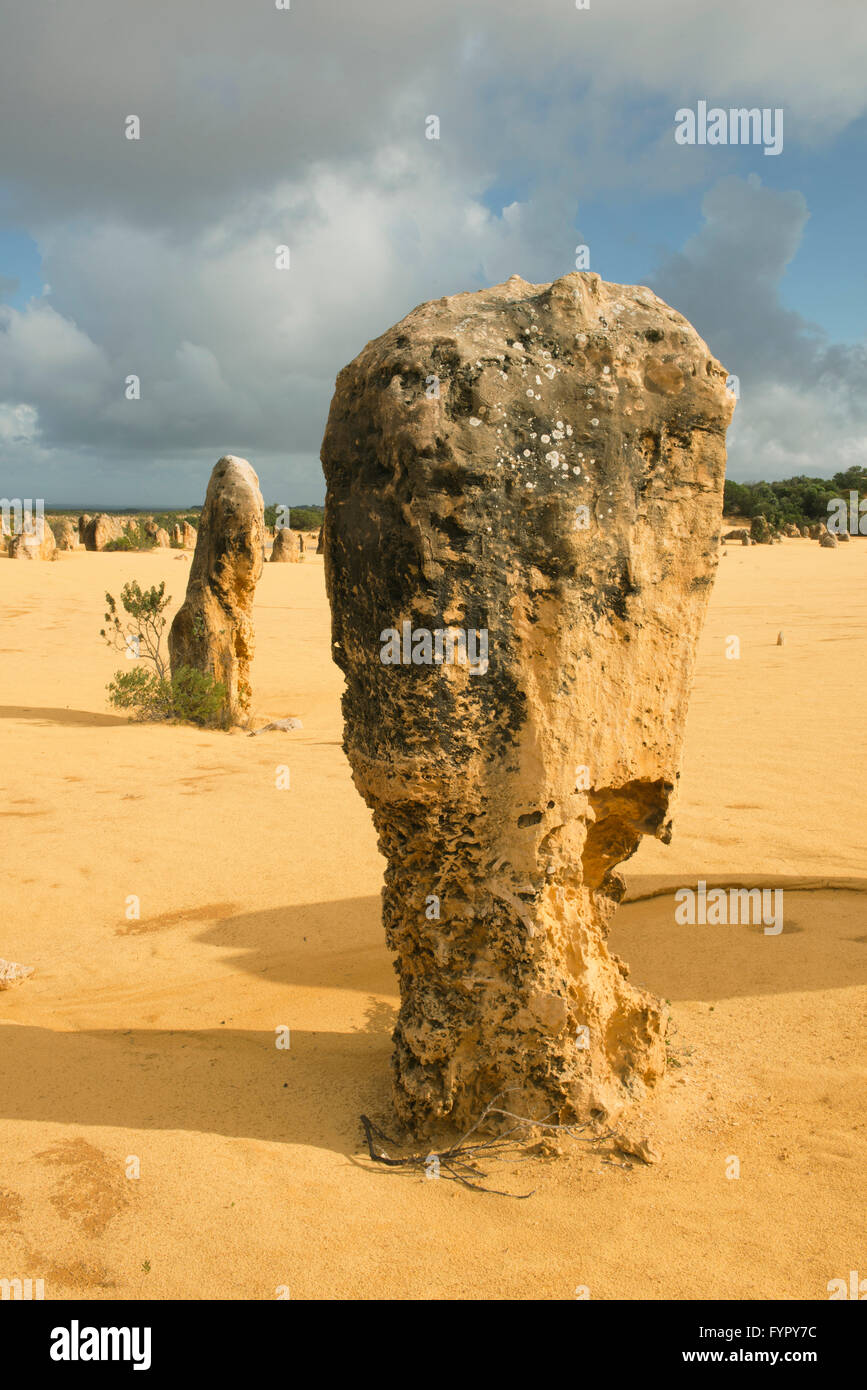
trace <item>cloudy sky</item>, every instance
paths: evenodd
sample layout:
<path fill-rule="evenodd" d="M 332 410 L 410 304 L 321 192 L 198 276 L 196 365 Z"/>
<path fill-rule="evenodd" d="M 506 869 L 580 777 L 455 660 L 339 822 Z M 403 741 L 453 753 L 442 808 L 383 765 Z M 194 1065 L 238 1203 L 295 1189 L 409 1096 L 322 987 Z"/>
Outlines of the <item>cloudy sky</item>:
<path fill-rule="evenodd" d="M 201 501 L 211 467 L 221 453 L 239 453 L 255 464 L 268 501 L 321 501 L 325 490 L 317 455 L 337 371 L 369 341 L 423 300 L 499 282 L 514 274 L 542 283 L 575 269 L 576 245 L 589 246 L 590 268 L 613 282 L 647 284 L 691 320 L 741 386 L 729 443 L 729 476 L 745 479 L 821 474 L 867 460 L 867 81 L 867 6 L 860 0 L 592 0 L 580 11 L 572 0 L 330 0 L 162 0 L 0 1 L 0 494 L 82 505 L 190 505 Z M 759 146 L 681 145 L 675 141 L 675 111 L 709 105 L 783 109 L 784 145 L 776 157 Z M 126 400 L 125 381 L 140 377 L 141 400 Z M 130 115 L 140 118 L 140 140 L 124 136 Z M 275 250 L 290 247 L 290 268 L 277 269 Z M 439 117 L 440 139 L 425 138 L 430 115 Z"/>

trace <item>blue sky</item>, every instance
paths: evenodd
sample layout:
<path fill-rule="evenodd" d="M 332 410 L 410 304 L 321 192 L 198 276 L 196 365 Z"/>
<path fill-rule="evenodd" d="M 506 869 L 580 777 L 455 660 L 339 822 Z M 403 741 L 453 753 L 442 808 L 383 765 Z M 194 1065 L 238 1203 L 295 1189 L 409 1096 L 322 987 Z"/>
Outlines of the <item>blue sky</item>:
<path fill-rule="evenodd" d="M 791 143 L 780 157 L 764 156 L 761 149 L 740 146 L 719 151 L 718 172 L 745 176 L 753 172 L 770 188 L 801 191 L 810 212 L 799 251 L 787 268 L 781 284 L 781 302 L 824 330 L 831 340 L 855 344 L 864 341 L 867 330 L 867 262 L 864 233 L 867 222 L 867 142 L 867 116 L 848 126 L 830 145 L 809 151 Z M 591 265 L 603 278 L 623 283 L 650 284 L 659 263 L 699 231 L 702 224 L 701 200 L 706 187 L 700 184 L 679 195 L 643 196 L 638 204 L 628 187 L 602 198 L 580 198 L 576 191 L 575 239 L 592 247 Z M 481 201 L 497 216 L 510 202 L 525 200 L 535 192 L 531 175 L 520 180 L 497 182 L 484 190 Z M 656 126 L 664 123 L 667 112 L 659 109 L 651 120 Z"/>
<path fill-rule="evenodd" d="M 0 301 L 22 310 L 30 298 L 41 296 L 44 283 L 41 257 L 37 243 L 26 231 L 9 226 L 0 227 Z"/>

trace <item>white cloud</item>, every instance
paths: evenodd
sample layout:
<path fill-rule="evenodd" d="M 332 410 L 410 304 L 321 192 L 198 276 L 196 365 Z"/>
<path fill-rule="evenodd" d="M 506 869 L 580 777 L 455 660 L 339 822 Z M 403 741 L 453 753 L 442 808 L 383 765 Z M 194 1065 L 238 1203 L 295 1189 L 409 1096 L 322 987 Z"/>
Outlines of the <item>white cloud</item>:
<path fill-rule="evenodd" d="M 698 325 L 712 350 L 740 380 L 740 398 L 728 437 L 729 475 L 753 480 L 798 474 L 829 475 L 854 463 L 867 464 L 867 349 L 827 343 L 824 333 L 781 304 L 780 288 L 786 267 L 797 252 L 809 213 L 802 195 L 765 188 L 754 174 L 746 179 L 724 178 L 703 199 L 704 226 L 653 278 L 653 288 Z"/>
<path fill-rule="evenodd" d="M 135 481 L 148 472 L 162 488 L 189 465 L 198 479 L 222 451 L 245 453 L 276 486 L 292 456 L 300 470 L 291 492 L 319 493 L 318 448 L 336 373 L 366 342 L 425 299 L 520 275 L 540 281 L 573 269 L 578 198 L 666 196 L 718 177 L 720 161 L 673 144 L 673 111 L 696 100 L 786 108 L 786 148 L 829 140 L 866 108 L 867 26 L 811 0 L 696 6 L 693 0 L 607 0 L 583 13 L 564 0 L 449 0 L 413 7 L 400 0 L 375 0 L 363 6 L 320 0 L 281 11 L 210 0 L 204 23 L 200 4 L 126 6 L 118 24 L 115 0 L 86 0 L 74 7 L 19 6 L 8 18 L 0 71 L 5 103 L 17 116 L 0 131 L 8 205 L 33 231 L 43 257 L 45 295 L 19 311 L 0 308 L 0 401 L 32 403 L 40 428 L 30 461 L 50 475 L 109 467 Z M 706 226 L 660 272 L 655 288 L 692 319 L 743 385 L 732 436 L 734 465 L 743 475 L 818 450 L 824 428 L 826 454 L 860 453 L 865 430 L 857 353 L 834 347 L 779 302 L 779 279 L 800 242 L 807 211 L 803 196 L 723 178 L 705 199 Z M 506 188 L 501 216 L 492 215 L 481 195 L 492 183 Z M 133 112 L 142 118 L 142 140 L 125 141 L 122 121 Z M 130 372 L 142 378 L 142 400 L 129 403 L 122 388 Z M 432 112 L 442 120 L 441 141 L 424 139 L 424 120 Z M 292 269 L 274 269 L 275 246 L 291 247 Z"/>
<path fill-rule="evenodd" d="M 38 411 L 32 406 L 25 403 L 14 405 L 0 405 L 0 439 L 4 444 L 33 440 L 38 430 Z"/>

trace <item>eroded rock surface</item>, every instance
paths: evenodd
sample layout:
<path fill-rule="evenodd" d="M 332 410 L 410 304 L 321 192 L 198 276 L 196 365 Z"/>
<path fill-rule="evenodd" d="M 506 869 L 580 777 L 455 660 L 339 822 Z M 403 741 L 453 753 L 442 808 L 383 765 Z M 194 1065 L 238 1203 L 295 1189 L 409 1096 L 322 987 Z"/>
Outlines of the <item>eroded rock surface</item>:
<path fill-rule="evenodd" d="M 47 520 L 35 523 L 35 530 L 28 532 L 21 532 L 8 539 L 8 553 L 10 558 L 29 560 L 54 560 L 58 548 L 53 531 Z"/>
<path fill-rule="evenodd" d="M 84 530 L 79 532 L 80 538 L 86 549 L 90 551 L 103 551 L 110 541 L 120 539 L 124 533 L 123 523 L 118 519 L 104 514 L 99 514 L 85 521 Z"/>
<path fill-rule="evenodd" d="M 299 563 L 302 559 L 302 554 L 298 534 L 287 527 L 277 528 L 270 558 L 271 562 L 288 563 Z"/>
<path fill-rule="evenodd" d="M 69 518 L 62 518 L 57 526 L 57 532 L 56 539 L 57 549 L 65 551 L 74 550 L 76 545 L 76 534 L 72 523 Z"/>
<path fill-rule="evenodd" d="M 322 449 L 328 487 L 324 539 L 335 659 L 345 674 L 345 744 L 357 786 L 371 807 L 387 866 L 382 911 L 402 990 L 394 1053 L 395 1103 L 406 1123 L 420 1131 L 442 1116 L 468 1125 L 498 1093 L 516 1114 L 585 1120 L 615 1113 L 664 1071 L 663 1002 L 627 981 L 627 968 L 606 946 L 607 924 L 625 888 L 616 870 L 646 833 L 667 840 L 697 640 L 718 561 L 726 430 L 735 404 L 723 369 L 688 322 L 647 289 L 607 284 L 578 272 L 541 287 L 520 280 L 422 305 L 368 347 L 339 375 Z"/>
<path fill-rule="evenodd" d="M 248 461 L 227 455 L 217 462 L 210 478 L 193 556 L 185 600 L 175 617 L 169 633 L 169 650 L 173 672 L 184 666 L 212 672 L 215 679 L 227 685 L 225 722 L 244 723 L 248 717 L 251 697 L 250 672 L 254 643 L 252 612 L 255 588 L 262 571 L 264 528 L 264 507 L 257 476 Z"/>

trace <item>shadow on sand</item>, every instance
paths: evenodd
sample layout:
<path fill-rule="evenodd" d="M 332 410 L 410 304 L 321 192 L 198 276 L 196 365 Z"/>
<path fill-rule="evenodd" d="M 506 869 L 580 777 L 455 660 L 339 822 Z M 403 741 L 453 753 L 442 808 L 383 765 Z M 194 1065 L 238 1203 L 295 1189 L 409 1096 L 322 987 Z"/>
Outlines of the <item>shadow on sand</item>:
<path fill-rule="evenodd" d="M 91 711 L 64 708 L 11 706 L 0 706 L 0 719 L 11 719 L 26 720 L 47 726 L 54 725 L 60 726 L 103 727 L 118 725 L 128 725 L 132 722 L 129 717 Z"/>
<path fill-rule="evenodd" d="M 384 1113 L 389 1105 L 392 1007 L 374 996 L 396 994 L 396 983 L 382 936 L 378 896 L 224 916 L 198 938 L 220 950 L 233 949 L 232 966 L 279 985 L 371 993 L 365 1024 L 351 1032 L 292 1030 L 290 1050 L 277 1051 L 273 1030 L 243 1031 L 226 1026 L 186 1030 L 157 1029 L 60 1031 L 22 1024 L 4 1026 L 0 1046 L 0 1111 L 5 1119 L 133 1129 L 175 1129 L 317 1146 L 350 1156 L 360 1149 L 359 1113 Z M 784 889 L 784 930 L 779 936 L 765 937 L 760 926 L 681 926 L 674 921 L 672 893 L 623 904 L 615 917 L 610 946 L 630 963 L 632 980 L 675 1002 L 842 989 L 867 981 L 867 881 L 832 881 L 819 891 L 804 891 L 800 878 Z M 199 910 L 156 919 L 153 930 L 169 932 L 204 914 Z M 274 1026 L 292 1024 L 287 1000 L 286 1018 L 275 1016 Z"/>

